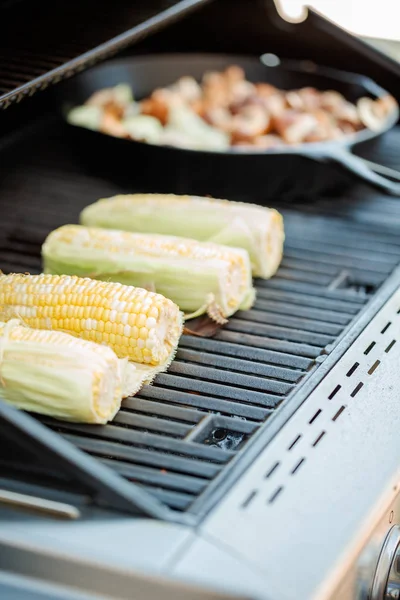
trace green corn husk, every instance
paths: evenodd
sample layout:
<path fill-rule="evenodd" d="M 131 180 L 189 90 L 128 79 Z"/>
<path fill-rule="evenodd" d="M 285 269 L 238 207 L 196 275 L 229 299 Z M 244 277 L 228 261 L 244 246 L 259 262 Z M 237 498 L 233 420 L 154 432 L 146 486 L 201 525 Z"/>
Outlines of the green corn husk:
<path fill-rule="evenodd" d="M 201 241 L 207 241 L 228 246 L 245 249 L 250 257 L 253 275 L 267 279 L 274 275 L 278 268 L 283 255 L 284 231 L 282 216 L 276 210 L 251 204 L 199 197 L 156 194 L 136 194 L 132 195 L 122 195 L 100 200 L 84 209 L 79 217 L 82 225 L 124 230 L 139 233 L 153 233 L 188 237 Z"/>
<path fill-rule="evenodd" d="M 66 225 L 52 232 L 46 240 L 42 248 L 44 273 L 74 275 L 122 283 L 156 291 L 176 303 L 188 318 L 207 313 L 215 320 L 222 323 L 239 308 L 246 309 L 252 305 L 255 295 L 252 283 L 250 262 L 246 251 L 208 243 L 202 243 L 189 239 L 158 235 L 142 234 L 73 225 Z"/>
<path fill-rule="evenodd" d="M 122 399 L 137 392 L 143 384 L 149 382 L 154 375 L 154 369 L 148 366 L 129 363 L 127 359 L 118 359 L 111 348 L 88 341 L 81 340 L 63 332 L 30 329 L 16 318 L 6 323 L 0 321 L 0 398 L 20 409 L 42 414 L 69 421 L 97 424 L 104 424 L 113 418 L 119 409 Z"/>

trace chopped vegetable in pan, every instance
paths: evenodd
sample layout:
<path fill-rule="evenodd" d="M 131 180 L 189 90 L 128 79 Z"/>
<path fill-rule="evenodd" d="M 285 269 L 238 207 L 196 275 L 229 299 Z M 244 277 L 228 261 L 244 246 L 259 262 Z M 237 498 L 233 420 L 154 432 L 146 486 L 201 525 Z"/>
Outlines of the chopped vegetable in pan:
<path fill-rule="evenodd" d="M 99 131 L 117 137 L 158 145 L 172 146 L 195 150 L 224 151 L 231 149 L 239 151 L 257 151 L 306 143 L 340 139 L 363 129 L 379 130 L 396 107 L 396 101 L 390 96 L 375 100 L 363 97 L 354 105 L 338 92 L 330 90 L 320 91 L 311 87 L 289 90 L 281 90 L 267 83 L 253 83 L 247 80 L 244 72 L 240 67 L 233 65 L 222 72 L 206 72 L 199 84 L 193 77 L 182 77 L 169 87 L 154 90 L 150 96 L 139 101 L 134 100 L 130 87 L 125 84 L 97 91 L 81 106 L 77 106 L 68 113 L 68 120 L 71 124 Z"/>

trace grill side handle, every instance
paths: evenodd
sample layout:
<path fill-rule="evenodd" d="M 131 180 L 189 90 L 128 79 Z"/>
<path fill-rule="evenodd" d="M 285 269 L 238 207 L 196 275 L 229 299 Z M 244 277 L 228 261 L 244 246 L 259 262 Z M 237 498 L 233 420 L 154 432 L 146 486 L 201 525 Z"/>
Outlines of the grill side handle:
<path fill-rule="evenodd" d="M 173 511 L 135 484 L 127 481 L 98 461 L 75 447 L 66 440 L 29 415 L 7 404 L 0 398 L 0 424 L 6 427 L 11 438 L 22 447 L 39 457 L 44 456 L 47 462 L 53 463 L 55 471 L 63 472 L 89 490 L 89 494 L 95 504 L 109 508 L 144 517 L 172 521 L 183 521 L 185 517 L 179 518 Z"/>

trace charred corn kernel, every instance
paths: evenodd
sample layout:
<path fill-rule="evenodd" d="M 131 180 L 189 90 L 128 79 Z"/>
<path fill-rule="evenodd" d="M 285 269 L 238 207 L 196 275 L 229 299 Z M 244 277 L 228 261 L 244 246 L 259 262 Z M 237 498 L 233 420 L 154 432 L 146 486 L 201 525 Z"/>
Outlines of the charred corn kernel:
<path fill-rule="evenodd" d="M 97 310 L 100 303 L 110 311 L 110 319 L 106 323 L 101 319 L 105 334 L 110 332 L 109 326 L 111 321 L 111 331 L 108 344 L 114 349 L 117 324 L 121 322 L 123 315 L 119 310 L 121 293 L 126 293 L 128 299 L 124 305 L 124 313 L 131 314 L 135 305 L 139 307 L 139 317 L 143 312 L 143 304 L 145 300 L 160 307 L 155 333 L 156 344 L 152 351 L 151 364 L 155 366 L 167 367 L 174 354 L 182 331 L 182 314 L 176 304 L 160 295 L 139 288 L 127 287 L 118 283 L 97 281 L 91 279 L 65 275 L 34 275 L 13 274 L 9 275 L 0 275 L 0 320 L 6 321 L 19 316 L 27 325 L 40 329 L 51 329 L 54 323 L 53 306 L 51 306 L 48 319 L 43 316 L 43 308 L 40 303 L 40 298 L 44 295 L 50 298 L 65 296 L 69 314 L 74 315 L 65 319 L 56 327 L 81 338 L 100 342 L 104 341 L 104 334 L 100 330 Z M 90 318 L 86 319 L 85 328 L 79 319 L 75 318 L 84 297 L 90 298 Z M 132 356 L 131 347 L 127 345 L 120 348 L 119 353 L 120 358 L 126 357 L 137 362 L 145 362 L 142 355 Z M 144 324 L 147 317 L 143 314 Z M 150 330 L 146 329 L 149 336 Z"/>
<path fill-rule="evenodd" d="M 18 319 L 0 323 L 0 398 L 20 409 L 43 414 L 70 421 L 103 424 L 112 419 L 120 408 L 122 398 L 135 393 L 152 377 L 152 369 L 144 365 L 135 365 L 126 359 L 119 359 L 111 348 L 76 338 L 63 332 L 30 329 Z"/>
<path fill-rule="evenodd" d="M 197 315 L 209 311 L 210 306 L 214 306 L 214 311 L 224 319 L 240 308 L 248 308 L 253 302 L 255 294 L 252 284 L 250 260 L 246 250 L 188 239 L 161 235 L 142 234 L 73 225 L 66 225 L 54 231 L 49 235 L 42 248 L 43 264 L 46 273 L 86 276 L 141 287 L 148 286 L 175 302 L 184 312 Z M 132 335 L 136 338 L 136 327 L 140 332 L 140 337 L 145 340 L 150 330 L 156 328 L 162 311 L 162 305 L 147 294 L 137 300 L 128 315 L 123 301 L 110 313 L 109 322 L 118 324 L 116 330 L 111 329 L 112 333 L 120 333 L 126 324 L 132 326 Z"/>
<path fill-rule="evenodd" d="M 254 277 L 270 278 L 276 272 L 282 259 L 284 239 L 284 231 L 283 218 L 276 210 L 245 203 L 191 196 L 183 196 L 155 194 L 136 194 L 132 195 L 122 195 L 100 200 L 84 209 L 79 217 L 82 225 L 124 230 L 139 233 L 153 233 L 188 237 L 200 241 L 207 241 L 248 250 Z"/>

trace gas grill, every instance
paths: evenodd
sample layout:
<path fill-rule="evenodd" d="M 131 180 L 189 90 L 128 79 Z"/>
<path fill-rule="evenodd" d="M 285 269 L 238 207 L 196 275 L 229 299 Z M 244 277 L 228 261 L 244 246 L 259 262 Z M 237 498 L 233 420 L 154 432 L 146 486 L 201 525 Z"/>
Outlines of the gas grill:
<path fill-rule="evenodd" d="M 294 203 L 283 196 L 274 203 L 285 217 L 286 242 L 283 263 L 274 279 L 256 282 L 257 300 L 252 310 L 238 313 L 212 339 L 184 335 L 172 367 L 134 397 L 126 399 L 114 422 L 106 426 L 81 425 L 25 414 L 0 403 L 0 591 L 3 598 L 208 598 L 381 600 L 382 595 L 400 538 L 399 459 L 398 361 L 400 349 L 400 200 L 355 183 L 334 196 L 316 197 L 307 188 Z M 128 183 L 111 170 L 106 173 L 80 159 L 71 132 L 54 111 L 53 84 L 129 46 L 125 53 L 172 51 L 241 51 L 258 54 L 267 49 L 311 60 L 322 52 L 326 63 L 344 67 L 341 51 L 332 56 L 331 48 L 346 47 L 348 68 L 365 72 L 395 94 L 400 67 L 314 13 L 293 32 L 268 2 L 212 1 L 150 1 L 137 8 L 121 1 L 111 16 L 108 2 L 84 2 L 75 30 L 76 11 L 67 2 L 56 8 L 46 2 L 35 4 L 36 34 L 32 32 L 27 11 L 23 21 L 16 19 L 25 2 L 0 3 L 6 25 L 0 68 L 0 117 L 0 268 L 5 272 L 41 272 L 40 247 L 49 231 L 63 224 L 77 222 L 81 209 L 98 198 L 136 191 L 134 169 Z M 364 157 L 399 170 L 400 127 L 394 128 Z M 100 17 L 88 35 L 85 26 L 95 11 Z M 75 35 L 60 33 L 61 21 L 68 24 Z M 388 585 L 397 590 L 396 567 Z M 211 43 L 209 32 L 225 31 Z M 14 47 L 17 31 L 25 42 Z"/>

